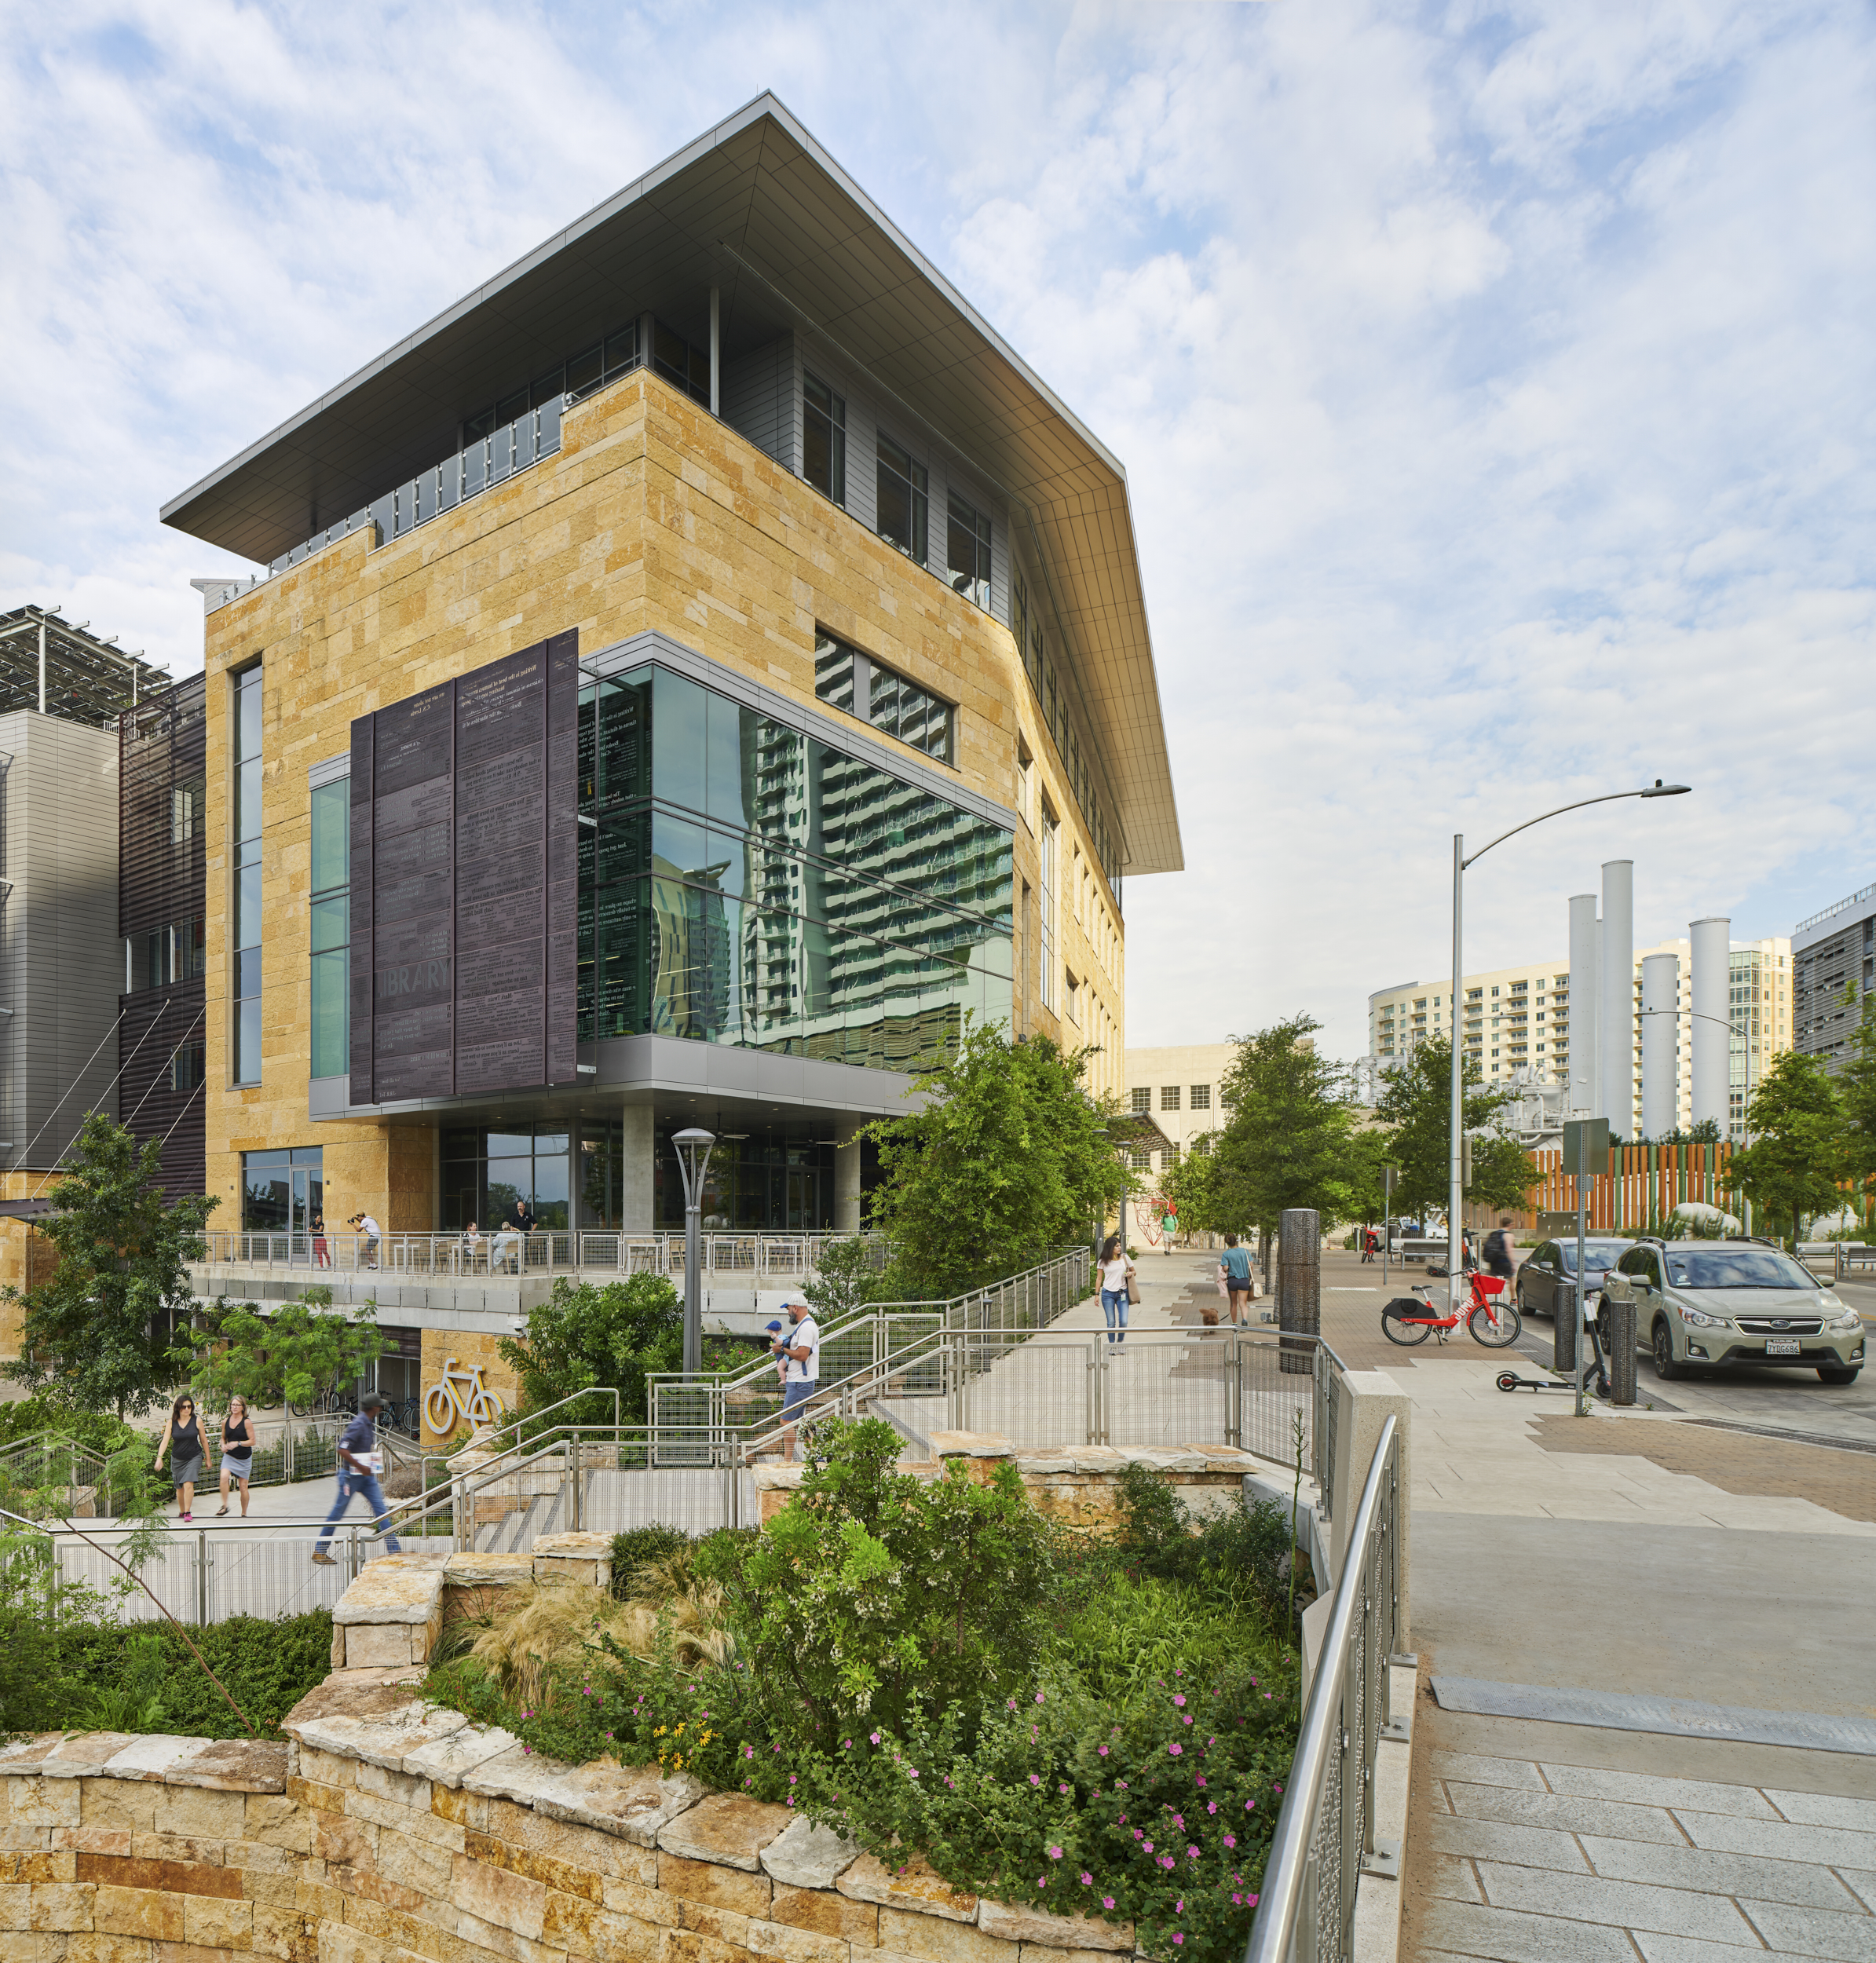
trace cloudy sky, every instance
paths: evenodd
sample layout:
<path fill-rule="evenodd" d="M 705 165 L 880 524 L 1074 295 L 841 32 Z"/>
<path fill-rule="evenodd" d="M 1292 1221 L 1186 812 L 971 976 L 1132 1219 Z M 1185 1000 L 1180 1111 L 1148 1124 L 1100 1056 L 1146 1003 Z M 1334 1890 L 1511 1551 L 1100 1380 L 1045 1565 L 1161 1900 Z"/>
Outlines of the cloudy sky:
<path fill-rule="evenodd" d="M 1307 1010 L 1340 1055 L 1363 1048 L 1367 992 L 1445 966 L 1452 832 L 1479 840 L 1553 804 L 1664 777 L 1694 784 L 1691 798 L 1572 815 L 1500 849 L 1468 880 L 1468 966 L 1563 956 L 1567 894 L 1593 887 L 1604 857 L 1634 857 L 1638 945 L 1728 911 L 1739 935 L 1775 932 L 1876 877 L 1871 417 L 1876 296 L 1876 13 L 1859 0 L 1560 0 L 1108 5 L 404 6 L 7 3 L 0 44 L 0 607 L 43 601 L 185 673 L 200 663 L 200 604 L 185 582 L 233 563 L 156 523 L 159 504 L 499 266 L 765 88 L 773 89 L 1128 465 L 1188 868 L 1128 886 L 1129 1040 L 1206 1041 Z"/>

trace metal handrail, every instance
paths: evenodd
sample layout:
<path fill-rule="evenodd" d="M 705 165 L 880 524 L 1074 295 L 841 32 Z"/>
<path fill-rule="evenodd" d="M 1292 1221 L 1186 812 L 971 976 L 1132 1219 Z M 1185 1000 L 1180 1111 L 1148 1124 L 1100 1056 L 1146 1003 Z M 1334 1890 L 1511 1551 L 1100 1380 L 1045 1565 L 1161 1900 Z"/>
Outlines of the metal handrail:
<path fill-rule="evenodd" d="M 1384 1421 L 1349 1536 L 1343 1570 L 1334 1594 L 1269 1855 L 1265 1864 L 1256 1918 L 1246 1946 L 1244 1963 L 1286 1963 L 1304 1902 L 1307 1873 L 1315 1848 L 1326 1783 L 1333 1759 L 1343 1760 L 1355 1744 L 1344 1725 L 1345 1678 L 1357 1612 L 1364 1606 L 1368 1549 L 1389 1479 L 1398 1483 L 1397 1417 L 1391 1414 Z M 1372 1778 L 1362 1780 L 1363 1841 L 1372 1836 Z M 1383 1724 L 1389 1709 L 1389 1680 L 1384 1652 L 1380 1680 Z M 1391 1613 L 1398 1607 L 1399 1531 L 1395 1520 L 1392 1551 L 1397 1569 L 1391 1595 Z"/>

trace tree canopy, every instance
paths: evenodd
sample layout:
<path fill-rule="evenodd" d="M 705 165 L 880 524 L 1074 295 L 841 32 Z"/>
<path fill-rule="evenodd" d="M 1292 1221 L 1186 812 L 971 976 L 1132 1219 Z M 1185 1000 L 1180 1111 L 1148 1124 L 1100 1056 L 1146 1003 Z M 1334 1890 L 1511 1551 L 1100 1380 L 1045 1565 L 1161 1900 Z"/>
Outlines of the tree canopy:
<path fill-rule="evenodd" d="M 1839 1186 L 1853 1151 L 1862 1149 L 1860 1134 L 1853 1148 L 1846 1134 L 1845 1106 L 1818 1058 L 1794 1049 L 1776 1056 L 1753 1091 L 1748 1116 L 1753 1142 L 1732 1154 L 1725 1178 L 1728 1191 L 1744 1194 L 1768 1221 L 1796 1237 L 1805 1217 L 1834 1209 L 1843 1198 Z M 1857 1095 L 1864 1095 L 1860 1078 Z"/>
<path fill-rule="evenodd" d="M 1067 1245 L 1085 1240 L 1116 1204 L 1128 1182 L 1106 1128 L 1108 1113 L 1084 1088 L 1084 1055 L 1066 1052 L 1044 1037 L 1012 1041 L 998 1028 L 970 1028 L 953 1061 L 920 1079 L 920 1109 L 872 1126 L 885 1180 L 870 1197 L 869 1219 L 894 1245 L 890 1292 L 904 1300 L 943 1300 L 1022 1271 Z"/>
<path fill-rule="evenodd" d="M 499 1340 L 498 1352 L 519 1378 L 523 1414 L 543 1409 L 580 1391 L 618 1390 L 620 1420 L 639 1424 L 646 1420 L 649 1376 L 682 1368 L 683 1310 L 678 1292 L 667 1277 L 641 1271 L 620 1281 L 598 1285 L 558 1278 L 547 1300 L 529 1310 L 524 1335 Z M 570 1409 L 569 1417 L 587 1423 L 611 1420 L 613 1400 L 597 1396 Z"/>
<path fill-rule="evenodd" d="M 1432 1036 L 1421 1044 L 1404 1062 L 1388 1074 L 1374 1113 L 1384 1133 L 1387 1161 L 1398 1168 L 1394 1199 L 1398 1211 L 1417 1215 L 1430 1207 L 1445 1212 L 1450 1198 L 1451 1049 L 1446 1038 Z M 1473 1136 L 1469 1199 L 1492 1208 L 1521 1206 L 1537 1177 L 1531 1157 L 1514 1140 L 1491 1128 L 1512 1094 L 1485 1087 L 1476 1064 L 1468 1057 L 1463 1066 L 1462 1129 Z"/>
<path fill-rule="evenodd" d="M 70 1150 L 71 1164 L 48 1190 L 55 1214 L 38 1226 L 57 1251 L 57 1263 L 50 1278 L 24 1292 L 7 1287 L 3 1299 L 24 1305 L 20 1355 L 5 1373 L 34 1391 L 49 1391 L 81 1409 L 114 1409 L 120 1418 L 142 1412 L 162 1400 L 180 1374 L 170 1348 L 174 1325 L 189 1314 L 194 1300 L 188 1265 L 204 1254 L 203 1227 L 217 1199 L 192 1195 L 169 1204 L 160 1183 L 161 1147 L 154 1139 L 140 1147 L 130 1131 L 101 1113 L 87 1116 Z"/>
<path fill-rule="evenodd" d="M 354 1383 L 366 1365 L 383 1353 L 385 1344 L 375 1324 L 375 1303 L 367 1303 L 352 1313 L 333 1312 L 331 1289 L 317 1285 L 306 1289 L 303 1299 L 263 1312 L 256 1303 L 220 1300 L 199 1319 L 193 1332 L 194 1347 L 181 1349 L 177 1360 L 198 1391 L 222 1403 L 237 1394 L 254 1407 L 306 1404 L 331 1386 Z"/>

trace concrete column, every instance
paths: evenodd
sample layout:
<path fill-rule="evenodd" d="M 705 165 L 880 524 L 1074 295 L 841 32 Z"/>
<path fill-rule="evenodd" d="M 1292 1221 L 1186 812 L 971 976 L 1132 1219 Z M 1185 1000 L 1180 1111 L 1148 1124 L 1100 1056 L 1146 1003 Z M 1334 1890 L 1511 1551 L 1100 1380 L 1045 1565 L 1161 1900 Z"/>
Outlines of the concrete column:
<path fill-rule="evenodd" d="M 1676 1128 L 1678 1100 L 1678 1029 L 1679 965 L 1677 954 L 1659 953 L 1645 956 L 1642 964 L 1642 1135 L 1656 1139 Z"/>
<path fill-rule="evenodd" d="M 861 1228 L 861 1172 L 862 1150 L 858 1135 L 868 1120 L 860 1117 L 843 1115 L 836 1120 L 835 1131 L 836 1142 L 834 1179 L 834 1225 L 836 1231 L 844 1235 L 858 1234 Z"/>
<path fill-rule="evenodd" d="M 1618 860 L 1604 863 L 1600 979 L 1598 1011 L 1598 1045 L 1602 1086 L 1601 1114 L 1607 1118 L 1611 1131 L 1626 1139 L 1634 1135 L 1634 1038 L 1636 1031 L 1633 922 L 1633 861 Z"/>
<path fill-rule="evenodd" d="M 1691 1119 L 1696 1125 L 1710 1118 L 1717 1125 L 1721 1139 L 1728 1136 L 1730 1074 L 1730 918 L 1719 916 L 1690 923 L 1691 951 Z"/>
<path fill-rule="evenodd" d="M 623 1166 L 621 1223 L 624 1231 L 633 1234 L 649 1233 L 654 1226 L 655 1187 L 654 1182 L 656 1146 L 655 1108 L 649 1104 L 627 1104 L 624 1109 Z"/>
<path fill-rule="evenodd" d="M 1315 1209 L 1293 1208 L 1283 1211 L 1280 1216 L 1278 1240 L 1278 1259 L 1276 1295 L 1279 1328 L 1286 1333 L 1280 1339 L 1280 1371 L 1289 1374 L 1314 1373 L 1315 1340 L 1292 1341 L 1293 1335 L 1313 1339 L 1320 1336 L 1320 1216 Z"/>
<path fill-rule="evenodd" d="M 1600 1086 L 1596 1069 L 1596 1011 L 1601 982 L 1598 964 L 1597 899 L 1594 893 L 1572 896 L 1569 901 L 1569 960 L 1571 981 L 1567 1022 L 1570 1060 L 1566 1117 L 1600 1113 Z"/>

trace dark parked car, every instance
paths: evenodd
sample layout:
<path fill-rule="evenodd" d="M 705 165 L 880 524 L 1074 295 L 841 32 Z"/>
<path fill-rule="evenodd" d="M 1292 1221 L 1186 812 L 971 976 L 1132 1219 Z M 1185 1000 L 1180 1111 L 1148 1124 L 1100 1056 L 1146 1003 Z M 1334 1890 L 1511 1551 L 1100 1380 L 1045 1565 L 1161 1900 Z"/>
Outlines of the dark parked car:
<path fill-rule="evenodd" d="M 1539 1245 L 1519 1267 L 1516 1282 L 1516 1304 L 1523 1314 L 1536 1314 L 1555 1318 L 1559 1296 L 1567 1303 L 1574 1281 L 1577 1241 L 1573 1237 L 1547 1241 Z M 1626 1239 L 1589 1238 L 1585 1241 L 1585 1266 L 1592 1314 L 1600 1297 L 1599 1281 L 1633 1245 Z"/>

